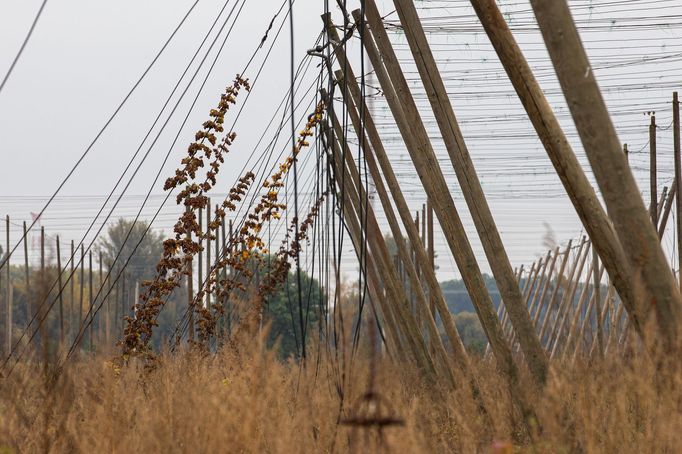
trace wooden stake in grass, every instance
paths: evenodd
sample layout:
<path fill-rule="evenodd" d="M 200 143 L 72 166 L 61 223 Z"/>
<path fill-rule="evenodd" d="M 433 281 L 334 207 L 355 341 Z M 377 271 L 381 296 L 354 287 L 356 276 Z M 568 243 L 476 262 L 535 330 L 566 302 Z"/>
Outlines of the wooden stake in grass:
<path fill-rule="evenodd" d="M 530 0 L 537 20 L 584 148 L 619 238 L 633 268 L 632 279 L 640 279 L 651 299 L 645 302 L 655 310 L 662 340 L 669 349 L 677 348 L 680 323 L 682 316 L 682 298 L 658 239 L 657 233 L 650 220 L 634 178 L 621 151 L 621 146 L 603 99 L 568 6 L 565 0 L 544 1 Z M 648 311 L 646 306 L 643 315 Z"/>

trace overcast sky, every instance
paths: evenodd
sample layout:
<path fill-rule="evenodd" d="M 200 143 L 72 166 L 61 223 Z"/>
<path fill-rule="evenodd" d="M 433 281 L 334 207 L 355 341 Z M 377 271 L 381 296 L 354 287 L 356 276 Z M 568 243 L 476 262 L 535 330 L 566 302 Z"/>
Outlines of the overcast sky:
<path fill-rule="evenodd" d="M 19 224 L 41 208 L 181 20 L 194 1 L 129 1 L 107 2 L 50 0 L 24 53 L 0 96 L 0 154 L 4 166 L 0 183 L 0 214 L 12 216 L 12 240 L 19 239 Z M 544 252 L 543 239 L 549 225 L 560 244 L 581 234 L 581 225 L 467 1 L 419 1 L 420 10 L 470 150 L 514 266 L 530 262 Z M 672 179 L 672 154 L 670 98 L 682 75 L 680 33 L 682 26 L 682 6 L 676 0 L 578 1 L 571 5 L 622 141 L 630 143 L 632 161 L 644 198 L 648 201 L 647 111 L 656 110 L 659 121 L 659 190 Z M 155 66 L 61 192 L 42 220 L 49 234 L 78 241 L 133 154 L 225 1 L 201 0 Z M 248 0 L 162 171 L 162 178 L 171 173 L 224 88 L 244 66 L 280 5 L 280 0 Z M 221 174 L 222 194 L 231 186 L 258 140 L 289 86 L 289 31 L 286 23 L 235 130 L 239 136 Z M 513 29 L 588 173 L 589 169 L 574 131 L 527 1 L 501 1 Z M 113 218 L 134 216 L 174 138 L 206 72 L 204 67 L 145 161 Z M 489 270 L 420 85 L 403 36 L 396 32 L 392 36 L 417 99 L 483 269 Z M 5 75 L 42 1 L 36 0 L 4 0 L 0 6 L 0 74 Z M 374 110 L 410 203 L 416 210 L 424 201 L 423 192 L 383 101 L 377 96 Z M 299 0 L 295 6 L 295 62 L 301 60 L 320 34 L 323 1 Z M 458 274 L 444 240 L 438 236 L 440 278 L 451 278 Z M 162 179 L 153 189 L 153 196 L 142 216 L 149 219 L 163 200 Z M 164 230 L 171 226 L 177 210 L 170 203 L 155 225 Z M 390 1 L 378 2 L 389 21 L 397 21 Z M 314 60 L 305 81 L 311 84 L 319 71 Z M 359 48 L 355 42 L 349 47 L 356 64 L 360 57 Z M 352 255 L 346 254 L 347 269 L 353 269 Z M 672 237 L 666 237 L 666 249 L 672 248 Z M 238 2 L 231 0 L 223 17 Z M 206 66 L 213 60 L 217 47 L 209 55 Z M 349 1 L 349 10 L 358 6 L 356 1 Z M 280 13 L 275 29 L 285 16 Z M 255 77 L 255 66 L 247 76 Z M 151 139 L 141 150 L 147 152 Z"/>

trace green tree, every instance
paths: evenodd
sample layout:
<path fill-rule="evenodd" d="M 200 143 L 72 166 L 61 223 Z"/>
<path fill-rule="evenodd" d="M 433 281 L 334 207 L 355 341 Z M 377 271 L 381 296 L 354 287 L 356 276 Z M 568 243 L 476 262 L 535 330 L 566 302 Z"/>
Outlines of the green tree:
<path fill-rule="evenodd" d="M 98 250 L 101 251 L 104 264 L 111 272 L 110 283 L 114 282 L 125 265 L 125 278 L 121 277 L 119 281 L 120 288 L 118 304 L 122 304 L 125 311 L 129 312 L 131 307 L 138 298 L 135 294 L 136 284 L 141 283 L 146 280 L 152 280 L 156 275 L 156 266 L 163 253 L 163 234 L 155 232 L 146 221 L 135 222 L 121 218 L 108 228 L 107 235 L 98 241 Z M 159 327 L 155 330 L 154 345 L 159 347 L 163 337 L 169 335 L 174 329 L 178 314 L 178 303 L 186 301 L 187 296 L 184 278 L 180 289 L 176 290 L 166 304 L 158 319 Z M 110 298 L 114 298 L 115 292 L 111 292 Z M 144 290 L 140 285 L 140 293 Z"/>
<path fill-rule="evenodd" d="M 481 355 L 483 354 L 487 343 L 487 338 L 478 318 L 476 314 L 472 312 L 461 312 L 455 316 L 455 322 L 462 341 L 467 350 L 473 353 Z"/>
<path fill-rule="evenodd" d="M 264 322 L 270 324 L 270 329 L 267 340 L 269 347 L 278 344 L 278 355 L 283 359 L 300 354 L 302 337 L 301 331 L 301 312 L 299 312 L 298 287 L 296 273 L 293 271 L 288 274 L 286 281 L 277 288 L 265 301 Z M 306 344 L 318 334 L 319 321 L 325 317 L 325 296 L 322 289 L 317 280 L 312 278 L 306 273 L 301 270 L 301 303 L 303 323 Z M 267 272 L 267 266 L 261 268 L 260 275 L 264 276 Z"/>

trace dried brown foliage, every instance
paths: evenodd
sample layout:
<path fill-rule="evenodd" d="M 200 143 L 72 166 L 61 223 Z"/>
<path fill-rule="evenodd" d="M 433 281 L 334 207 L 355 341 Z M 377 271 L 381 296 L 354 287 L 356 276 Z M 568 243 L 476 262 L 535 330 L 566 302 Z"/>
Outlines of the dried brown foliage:
<path fill-rule="evenodd" d="M 0 452 L 260 452 L 279 453 L 302 452 L 535 452 L 633 452 L 678 452 L 680 443 L 682 374 L 664 372 L 644 358 L 609 357 L 603 364 L 554 364 L 545 393 L 530 397 L 537 412 L 532 440 L 523 445 L 514 442 L 508 389 L 490 362 L 473 361 L 473 367 L 480 379 L 482 397 L 491 416 L 491 426 L 478 416 L 476 402 L 465 388 L 446 392 L 426 386 L 409 366 L 380 359 L 374 386 L 404 425 L 385 429 L 381 442 L 375 430 L 349 427 L 338 422 L 351 416 L 351 409 L 366 390 L 370 361 L 361 349 L 343 386 L 343 402 L 334 388 L 338 378 L 334 366 L 322 350 L 319 368 L 313 363 L 302 369 L 295 362 L 283 363 L 263 347 L 263 338 L 249 335 L 237 341 L 238 348 L 226 348 L 213 355 L 199 355 L 191 351 L 159 359 L 158 367 L 142 376 L 133 366 L 115 370 L 102 358 L 91 358 L 70 364 L 55 387 L 48 386 L 37 364 L 24 363 L 0 386 Z M 529 394 L 535 389 L 524 375 L 521 390 Z"/>

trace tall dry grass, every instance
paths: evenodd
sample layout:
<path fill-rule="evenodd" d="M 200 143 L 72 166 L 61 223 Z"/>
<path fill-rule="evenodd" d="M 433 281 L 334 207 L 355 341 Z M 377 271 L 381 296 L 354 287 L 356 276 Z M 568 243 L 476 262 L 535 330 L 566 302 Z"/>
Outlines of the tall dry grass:
<path fill-rule="evenodd" d="M 116 372 L 104 358 L 82 358 L 67 367 L 56 382 L 50 384 L 39 365 L 24 363 L 0 384 L 0 452 L 258 452 L 277 453 L 312 452 L 677 452 L 682 451 L 681 374 L 663 374 L 645 359 L 607 359 L 603 364 L 553 365 L 550 380 L 543 394 L 529 395 L 536 415 L 531 418 L 532 438 L 516 443 L 508 393 L 490 363 L 476 362 L 474 366 L 480 380 L 482 399 L 491 417 L 482 418 L 472 397 L 465 389 L 447 392 L 427 385 L 408 367 L 381 360 L 377 365 L 373 389 L 381 395 L 389 407 L 383 416 L 399 418 L 404 424 L 385 428 L 380 436 L 376 429 L 343 425 L 361 395 L 368 390 L 369 361 L 361 349 L 351 368 L 344 368 L 344 379 L 322 351 L 312 353 L 306 368 L 294 362 L 283 363 L 256 338 L 208 357 L 186 352 L 161 358 L 156 369 L 148 373 L 133 366 Z M 522 377 L 525 393 L 533 387 Z"/>

